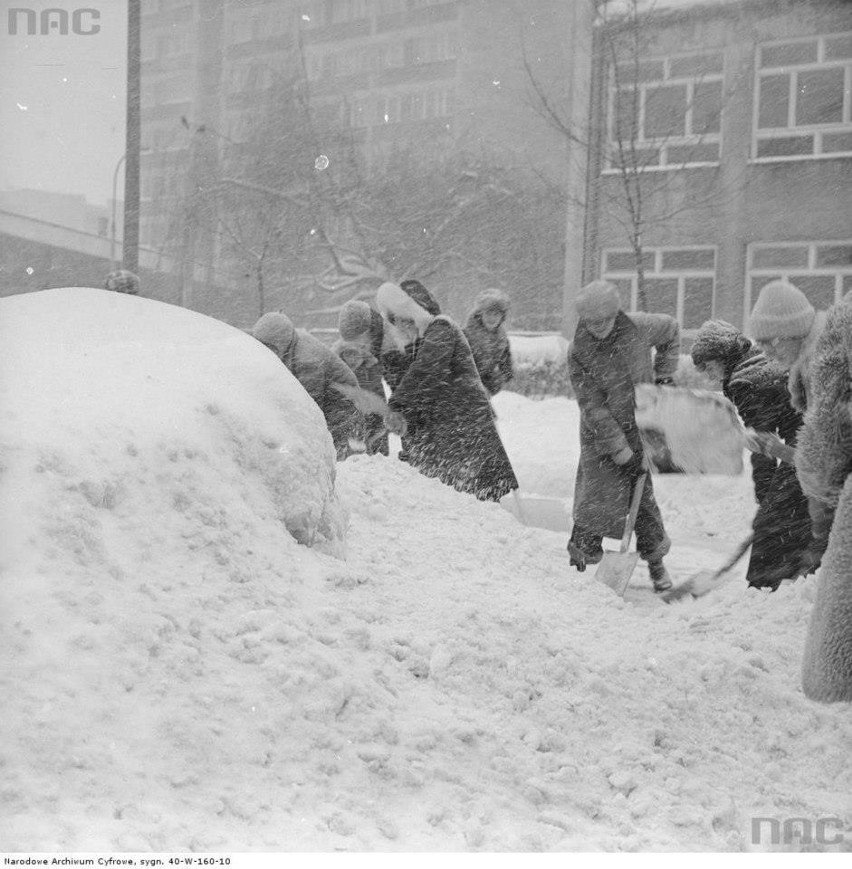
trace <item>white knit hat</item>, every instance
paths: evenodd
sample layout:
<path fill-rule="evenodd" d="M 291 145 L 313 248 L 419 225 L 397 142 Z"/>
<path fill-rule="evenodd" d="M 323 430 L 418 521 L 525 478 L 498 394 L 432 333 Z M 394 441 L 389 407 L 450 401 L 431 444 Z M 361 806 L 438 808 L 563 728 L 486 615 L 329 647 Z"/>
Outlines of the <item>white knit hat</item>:
<path fill-rule="evenodd" d="M 616 316 L 621 309 L 621 300 L 616 286 L 607 280 L 597 280 L 588 284 L 578 292 L 575 303 L 578 316 L 580 320 L 589 320 L 604 319 Z"/>
<path fill-rule="evenodd" d="M 765 285 L 761 290 L 750 316 L 749 331 L 754 340 L 763 341 L 778 338 L 804 338 L 809 334 L 815 317 L 815 310 L 804 294 L 792 284 L 783 280 L 775 280 Z"/>

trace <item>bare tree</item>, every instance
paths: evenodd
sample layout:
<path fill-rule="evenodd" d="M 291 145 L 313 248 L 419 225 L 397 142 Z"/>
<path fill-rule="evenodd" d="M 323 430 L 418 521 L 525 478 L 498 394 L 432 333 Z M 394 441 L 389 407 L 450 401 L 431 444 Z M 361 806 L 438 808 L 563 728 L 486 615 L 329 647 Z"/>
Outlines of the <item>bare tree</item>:
<path fill-rule="evenodd" d="M 735 192 L 730 183 L 727 189 L 719 184 L 717 160 L 705 157 L 717 141 L 722 107 L 733 91 L 724 92 L 721 72 L 698 65 L 691 71 L 689 86 L 662 82 L 654 83 L 655 68 L 664 62 L 655 58 L 653 39 L 657 31 L 655 3 L 642 0 L 588 0 L 595 4 L 597 14 L 592 51 L 593 77 L 598 89 L 591 97 L 599 115 L 597 124 L 577 123 L 564 106 L 539 80 L 525 56 L 531 106 L 555 129 L 588 154 L 594 179 L 588 189 L 603 201 L 577 201 L 581 208 L 599 207 L 623 229 L 635 263 L 640 310 L 646 307 L 644 250 L 646 234 L 651 227 L 668 223 L 685 212 L 715 207 Z M 689 198 L 666 196 L 679 179 L 677 171 L 660 171 L 663 153 L 669 170 L 705 164 L 707 172 L 694 175 Z M 600 183 L 601 170 L 618 179 L 618 184 Z M 675 91 L 678 97 L 690 94 L 674 105 L 667 102 Z"/>

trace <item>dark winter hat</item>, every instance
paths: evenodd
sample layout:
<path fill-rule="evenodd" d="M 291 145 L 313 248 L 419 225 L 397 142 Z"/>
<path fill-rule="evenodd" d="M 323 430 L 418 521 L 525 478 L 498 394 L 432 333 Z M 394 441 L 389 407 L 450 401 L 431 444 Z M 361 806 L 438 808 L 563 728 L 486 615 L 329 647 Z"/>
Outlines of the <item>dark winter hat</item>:
<path fill-rule="evenodd" d="M 815 310 L 804 294 L 791 283 L 783 280 L 776 280 L 765 285 L 760 292 L 749 319 L 749 332 L 756 341 L 763 341 L 778 338 L 804 338 L 809 334 L 815 317 Z"/>
<path fill-rule="evenodd" d="M 261 316 L 253 328 L 251 333 L 257 340 L 274 349 L 279 356 L 283 356 L 290 348 L 295 336 L 295 328 L 290 318 L 279 312 L 270 312 Z"/>
<path fill-rule="evenodd" d="M 595 320 L 615 317 L 621 309 L 621 298 L 615 285 L 608 281 L 598 280 L 590 283 L 581 289 L 576 298 L 576 310 L 580 320 Z"/>
<path fill-rule="evenodd" d="M 479 293 L 475 299 L 474 308 L 475 312 L 497 311 L 505 317 L 508 312 L 510 304 L 508 296 L 502 291 L 496 288 L 489 288 Z"/>
<path fill-rule="evenodd" d="M 372 311 L 369 305 L 365 302 L 357 300 L 350 300 L 342 306 L 339 314 L 338 329 L 342 339 L 349 341 L 370 332 L 372 320 Z"/>
<path fill-rule="evenodd" d="M 404 292 L 408 294 L 415 302 L 433 316 L 438 316 L 441 312 L 439 304 L 428 290 L 418 281 L 413 279 L 409 279 L 401 282 L 400 286 Z"/>
<path fill-rule="evenodd" d="M 719 361 L 723 363 L 727 372 L 736 365 L 751 348 L 751 341 L 739 330 L 731 324 L 722 320 L 708 320 L 700 327 L 691 351 L 692 360 L 695 366 L 700 367 L 710 361 Z"/>
<path fill-rule="evenodd" d="M 127 294 L 138 295 L 140 287 L 140 280 L 138 276 L 131 271 L 124 269 L 119 269 L 111 272 L 106 276 L 104 286 L 106 290 Z"/>

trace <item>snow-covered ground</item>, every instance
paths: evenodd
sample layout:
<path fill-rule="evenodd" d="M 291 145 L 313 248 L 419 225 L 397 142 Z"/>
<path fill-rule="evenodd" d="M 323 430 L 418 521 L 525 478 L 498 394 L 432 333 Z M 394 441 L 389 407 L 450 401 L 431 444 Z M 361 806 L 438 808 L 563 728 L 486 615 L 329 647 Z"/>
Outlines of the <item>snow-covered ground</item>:
<path fill-rule="evenodd" d="M 216 321 L 146 300 L 87 295 L 85 319 L 71 290 L 0 300 L 0 516 L 8 544 L 0 555 L 2 690 L 0 713 L 0 849 L 7 851 L 228 851 L 257 850 L 538 851 L 767 850 L 751 841 L 751 818 L 842 819 L 847 850 L 852 839 L 852 720 L 847 706 L 820 706 L 805 699 L 799 687 L 799 662 L 816 580 L 809 578 L 770 594 L 745 590 L 741 565 L 725 588 L 701 600 L 667 606 L 654 596 L 642 565 L 624 599 L 568 565 L 564 534 L 522 525 L 500 505 L 484 504 L 424 477 L 392 458 L 359 456 L 337 465 L 334 495 L 323 478 L 331 446 L 297 396 L 291 417 L 281 402 L 293 394 L 268 351 Z M 656 477 L 655 486 L 674 546 L 669 562 L 676 579 L 719 564 L 747 532 L 754 507 L 749 478 Z M 534 401 L 503 393 L 495 401 L 499 425 L 524 491 L 569 502 L 577 453 L 577 408 L 565 398 Z M 325 529 L 319 548 L 297 544 L 283 527 L 300 498 L 307 509 L 304 528 Z M 135 303 L 143 329 L 115 334 L 117 307 Z M 181 327 L 193 336 L 189 349 L 155 337 Z M 335 529 L 348 511 L 345 558 Z M 92 344 L 81 353 L 78 332 Z"/>

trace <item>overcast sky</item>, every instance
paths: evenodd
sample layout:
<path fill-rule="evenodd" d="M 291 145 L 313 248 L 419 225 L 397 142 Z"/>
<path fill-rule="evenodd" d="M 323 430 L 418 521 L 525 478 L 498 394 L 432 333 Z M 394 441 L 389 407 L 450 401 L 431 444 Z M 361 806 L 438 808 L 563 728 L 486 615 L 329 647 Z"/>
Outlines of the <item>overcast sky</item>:
<path fill-rule="evenodd" d="M 112 195 L 113 172 L 124 151 L 127 0 L 88 0 L 84 3 L 65 0 L 0 0 L 0 190 L 30 188 L 85 194 L 91 203 L 105 203 Z M 82 18 L 82 26 L 100 25 L 99 33 L 91 35 L 61 34 L 55 31 L 45 35 L 28 36 L 23 16 L 16 36 L 9 32 L 9 8 L 25 8 L 34 10 L 87 8 L 98 10 L 100 19 Z"/>

